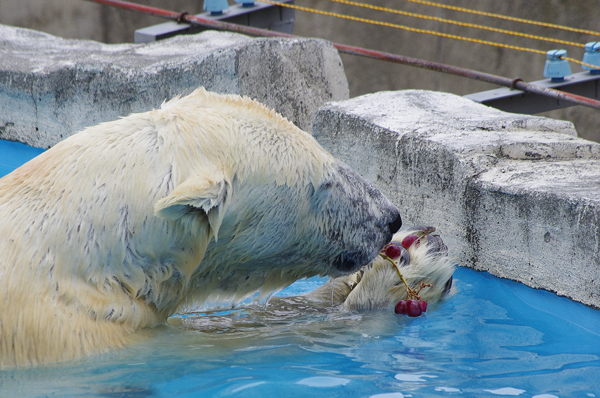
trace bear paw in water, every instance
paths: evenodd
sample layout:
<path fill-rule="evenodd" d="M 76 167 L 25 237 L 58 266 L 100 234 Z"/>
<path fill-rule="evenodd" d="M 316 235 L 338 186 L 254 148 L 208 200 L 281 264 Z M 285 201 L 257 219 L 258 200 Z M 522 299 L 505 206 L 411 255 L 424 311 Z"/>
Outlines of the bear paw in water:
<path fill-rule="evenodd" d="M 418 286 L 411 287 L 399 268 L 410 264 L 410 256 L 408 251 L 411 247 L 418 248 L 423 241 L 429 253 L 447 256 L 447 248 L 439 236 L 439 234 L 435 234 L 436 228 L 429 226 L 420 226 L 411 228 L 401 242 L 393 241 L 386 245 L 380 254 L 380 256 L 388 261 L 397 271 L 400 278 L 404 284 L 407 292 L 407 297 L 396 304 L 394 311 L 397 314 L 405 314 L 411 317 L 417 317 L 427 310 L 428 303 L 418 295 L 425 288 L 434 287 L 431 283 L 420 281 Z M 453 279 L 451 277 L 446 284 L 446 288 L 449 290 Z"/>
<path fill-rule="evenodd" d="M 428 304 L 433 304 L 439 301 L 451 291 L 454 266 L 448 255 L 448 249 L 434 227 L 418 226 L 395 234 L 391 242 L 384 247 L 379 257 L 353 274 L 334 279 L 307 295 L 314 302 L 332 303 L 348 310 L 370 310 L 384 308 L 393 308 L 396 312 L 414 316 L 418 316 L 427 310 Z M 402 243 L 411 242 L 405 248 Z"/>

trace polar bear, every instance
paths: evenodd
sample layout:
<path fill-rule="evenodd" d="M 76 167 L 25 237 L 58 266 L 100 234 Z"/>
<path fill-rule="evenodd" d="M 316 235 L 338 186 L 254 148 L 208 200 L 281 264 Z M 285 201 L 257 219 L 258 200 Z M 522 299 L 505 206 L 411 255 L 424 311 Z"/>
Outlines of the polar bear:
<path fill-rule="evenodd" d="M 313 138 L 270 109 L 248 98 L 210 93 L 201 88 L 187 96 L 164 103 L 161 108 L 91 127 L 71 136 L 0 180 L 0 366 L 28 365 L 73 359 L 121 347 L 136 340 L 137 330 L 159 325 L 175 312 L 214 303 L 236 303 L 258 292 L 264 297 L 298 279 L 319 274 L 337 276 L 351 273 L 370 262 L 401 226 L 400 211 L 373 186 L 323 149 Z"/>

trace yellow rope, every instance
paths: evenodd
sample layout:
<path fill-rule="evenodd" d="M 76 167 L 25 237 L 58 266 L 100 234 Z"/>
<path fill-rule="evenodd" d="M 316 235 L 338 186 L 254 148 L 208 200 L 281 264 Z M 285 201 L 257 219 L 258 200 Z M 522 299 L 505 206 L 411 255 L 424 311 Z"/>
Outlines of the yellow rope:
<path fill-rule="evenodd" d="M 260 0 L 260 2 L 313 13 L 328 16 L 371 24 L 382 26 L 395 28 L 417 33 L 422 33 L 469 42 L 522 51 L 546 55 L 546 51 L 507 44 L 494 42 L 466 37 L 423 29 L 415 28 L 402 25 L 379 21 L 358 17 L 320 10 L 310 8 L 288 3 L 282 3 L 270 0 Z M 580 65 L 585 65 L 598 70 L 597 66 L 591 65 L 575 59 L 567 57 L 560 57 Z"/>
<path fill-rule="evenodd" d="M 589 67 L 593 69 L 600 69 L 598 65 L 594 65 L 587 63 L 581 61 L 570 57 L 560 57 L 560 58 L 580 65 Z"/>
<path fill-rule="evenodd" d="M 557 29 L 579 33 L 582 33 L 596 36 L 600 36 L 600 32 L 589 30 L 569 27 L 555 24 L 529 20 L 515 17 L 468 9 L 468 8 L 452 6 L 424 0 L 404 0 L 409 2 L 442 8 L 479 15 L 518 22 Z"/>
<path fill-rule="evenodd" d="M 506 44 L 471 38 L 423 29 L 410 27 L 402 25 L 347 15 L 327 11 L 319 10 L 288 3 L 281 3 L 270 0 L 260 0 L 261 2 L 295 9 L 314 13 L 322 15 L 334 17 L 361 22 L 377 25 L 401 29 L 412 32 L 429 34 L 442 37 L 455 39 L 470 42 L 489 45 L 499 47 L 531 52 L 545 55 L 546 51 L 528 48 Z"/>
<path fill-rule="evenodd" d="M 529 34 L 491 27 L 452 20 L 409 12 L 357 2 L 349 0 L 329 0 L 331 1 L 349 5 L 355 6 L 391 13 L 403 15 L 411 17 L 429 20 L 456 25 L 464 27 L 474 28 L 516 36 L 568 45 L 583 48 L 585 44 L 558 39 L 550 38 Z"/>

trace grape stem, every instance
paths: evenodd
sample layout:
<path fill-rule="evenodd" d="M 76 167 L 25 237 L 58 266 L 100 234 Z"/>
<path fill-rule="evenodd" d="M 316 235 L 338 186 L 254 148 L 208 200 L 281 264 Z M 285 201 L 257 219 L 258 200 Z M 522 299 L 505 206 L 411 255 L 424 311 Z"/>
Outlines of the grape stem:
<path fill-rule="evenodd" d="M 411 288 L 405 278 L 402 274 L 399 268 L 397 263 L 391 258 L 382 253 L 378 254 L 384 259 L 390 262 L 394 268 L 397 272 L 401 280 L 404 284 L 406 288 L 407 292 L 407 300 L 414 299 L 421 301 L 419 294 L 422 289 L 426 287 L 433 287 L 433 285 L 429 283 L 425 283 L 421 281 L 418 290 L 415 288 Z"/>

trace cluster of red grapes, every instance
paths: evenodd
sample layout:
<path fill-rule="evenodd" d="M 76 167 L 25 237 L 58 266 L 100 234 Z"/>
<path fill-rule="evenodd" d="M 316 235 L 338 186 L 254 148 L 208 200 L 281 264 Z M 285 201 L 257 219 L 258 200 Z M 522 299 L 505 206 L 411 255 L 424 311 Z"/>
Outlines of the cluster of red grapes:
<path fill-rule="evenodd" d="M 396 305 L 394 311 L 397 314 L 405 314 L 411 317 L 417 317 L 427 310 L 427 302 L 420 299 L 416 299 L 400 300 Z"/>
<path fill-rule="evenodd" d="M 410 288 L 406 280 L 400 272 L 395 261 L 401 257 L 403 248 L 405 250 L 414 245 L 418 246 L 420 243 L 420 238 L 416 235 L 408 235 L 400 242 L 392 241 L 383 248 L 382 254 L 393 262 L 398 272 L 401 279 L 404 283 L 406 287 L 408 296 L 406 300 L 402 300 L 397 303 L 394 310 L 395 314 L 405 314 L 411 317 L 417 317 L 427 310 L 427 303 L 419 297 L 418 293 L 425 287 L 433 285 L 421 282 L 418 290 Z"/>

